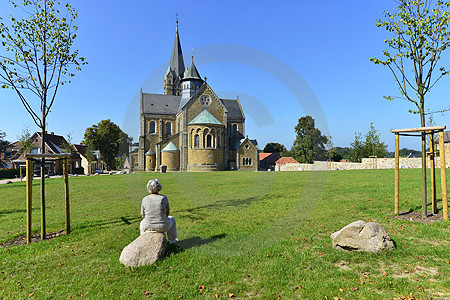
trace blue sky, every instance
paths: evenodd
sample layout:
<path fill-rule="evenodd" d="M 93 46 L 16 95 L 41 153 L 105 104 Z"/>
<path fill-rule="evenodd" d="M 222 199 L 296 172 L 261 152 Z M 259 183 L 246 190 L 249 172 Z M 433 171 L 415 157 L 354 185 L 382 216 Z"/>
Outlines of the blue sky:
<path fill-rule="evenodd" d="M 394 10 L 394 0 L 364 1 L 357 0 L 327 1 L 198 1 L 106 1 L 70 1 L 78 11 L 78 36 L 75 46 L 90 63 L 77 73 L 71 84 L 62 86 L 48 120 L 48 130 L 65 136 L 70 133 L 75 144 L 81 142 L 86 128 L 105 119 L 110 119 L 138 141 L 139 121 L 137 96 L 141 87 L 145 93 L 163 93 L 163 74 L 169 61 L 175 34 L 175 15 L 179 13 L 179 30 L 186 67 L 192 54 L 199 71 L 219 96 L 229 98 L 239 95 L 246 117 L 246 134 L 258 140 L 262 149 L 267 142 L 279 142 L 290 148 L 295 137 L 294 128 L 299 117 L 309 114 L 313 116 L 322 132 L 331 135 L 335 146 L 349 146 L 353 140 L 355 131 L 366 132 L 372 121 L 381 134 L 381 138 L 392 151 L 394 138 L 389 130 L 393 128 L 419 127 L 419 116 L 408 113 L 414 106 L 404 101 L 389 102 L 383 99 L 384 95 L 398 96 L 398 90 L 388 69 L 369 62 L 371 56 L 381 57 L 387 32 L 375 26 L 377 18 L 382 17 L 384 10 Z M 8 140 L 15 141 L 26 125 L 33 131 L 38 130 L 14 93 L 0 89 L 0 129 L 6 132 Z M 450 76 L 441 80 L 426 101 L 427 109 L 436 110 L 450 106 Z M 420 148 L 419 139 L 403 138 L 400 147 Z M 6 16 L 14 11 L 8 1 L 0 1 L 0 16 Z M 448 125 L 448 115 L 435 114 L 436 125 Z M 450 69 L 449 54 L 441 61 Z"/>

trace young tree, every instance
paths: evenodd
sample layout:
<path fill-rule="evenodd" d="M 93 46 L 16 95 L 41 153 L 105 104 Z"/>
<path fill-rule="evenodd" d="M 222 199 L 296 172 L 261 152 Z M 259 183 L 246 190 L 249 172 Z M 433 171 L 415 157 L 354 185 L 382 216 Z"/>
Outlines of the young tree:
<path fill-rule="evenodd" d="M 389 48 L 384 51 L 385 60 L 371 58 L 372 62 L 386 66 L 390 69 L 399 88 L 403 99 L 412 103 L 416 109 L 409 112 L 419 114 L 421 127 L 425 127 L 425 97 L 439 80 L 445 75 L 449 73 L 444 67 L 437 67 L 443 53 L 450 44 L 450 34 L 449 30 L 450 14 L 448 10 L 450 6 L 450 1 L 414 0 L 398 0 L 398 7 L 396 13 L 385 12 L 385 19 L 377 21 L 377 26 L 385 28 L 389 33 L 389 38 L 384 40 Z M 422 132 L 422 156 L 423 198 L 424 216 L 426 213 L 427 194 L 426 181 L 426 134 Z M 391 100 L 394 98 L 389 96 L 385 99 Z"/>
<path fill-rule="evenodd" d="M 274 142 L 269 142 L 271 143 L 267 143 L 263 151 L 265 153 L 282 153 L 287 151 L 287 150 L 284 145 Z"/>
<path fill-rule="evenodd" d="M 316 160 L 321 160 L 326 159 L 326 151 L 325 146 L 328 140 L 326 136 L 321 134 L 321 131 L 317 128 L 315 128 L 315 120 L 310 116 L 304 116 L 299 119 L 295 129 L 297 135 L 291 150 L 294 154 L 294 158 L 301 163 L 312 163 Z"/>
<path fill-rule="evenodd" d="M 374 156 L 380 157 L 384 157 L 387 156 L 387 145 L 380 141 L 380 135 L 373 125 L 373 123 L 371 123 L 369 129 L 369 130 L 365 136 L 364 149 L 364 153 L 365 157 Z"/>
<path fill-rule="evenodd" d="M 355 139 L 351 145 L 350 152 L 350 160 L 354 162 L 361 162 L 361 158 L 367 158 L 371 156 L 383 157 L 387 157 L 387 145 L 380 141 L 380 135 L 373 125 L 371 122 L 368 132 L 364 136 L 364 141 L 360 132 L 355 132 Z"/>
<path fill-rule="evenodd" d="M 355 137 L 353 143 L 351 143 L 350 150 L 350 161 L 355 162 L 361 162 L 361 158 L 364 157 L 364 144 L 362 140 L 362 134 L 359 132 L 355 132 Z"/>
<path fill-rule="evenodd" d="M 53 105 L 59 87 L 69 81 L 65 76 L 71 77 L 75 75 L 70 71 L 72 66 L 80 71 L 80 65 L 85 63 L 84 58 L 78 56 L 78 51 L 71 49 L 76 36 L 77 27 L 73 23 L 77 16 L 77 12 L 68 3 L 63 6 L 58 2 L 50 0 L 22 0 L 21 9 L 28 17 L 23 19 L 11 16 L 9 27 L 0 17 L 0 44 L 5 52 L 0 52 L 0 85 L 4 88 L 10 88 L 14 90 L 27 111 L 31 116 L 34 122 L 41 130 L 42 139 L 41 144 L 41 153 L 45 153 L 45 141 L 46 119 Z M 45 232 L 45 160 L 42 158 L 41 169 L 41 197 L 42 231 Z M 20 6 L 14 1 L 9 0 L 16 7 Z M 33 96 L 38 101 L 32 101 Z"/>
<path fill-rule="evenodd" d="M 98 149 L 104 159 L 108 169 L 115 169 L 115 157 L 121 153 L 121 147 L 123 152 L 125 147 L 124 144 L 130 145 L 131 139 L 114 123 L 109 119 L 107 120 L 103 120 L 96 125 L 92 125 L 92 127 L 87 128 L 84 135 L 83 143 L 90 149 Z"/>
<path fill-rule="evenodd" d="M 33 148 L 34 148 L 34 144 L 32 139 L 32 135 L 28 127 L 26 127 L 22 129 L 22 133 L 19 137 L 18 135 L 18 142 L 20 146 L 19 155 L 21 155 L 25 153 L 30 153 Z"/>

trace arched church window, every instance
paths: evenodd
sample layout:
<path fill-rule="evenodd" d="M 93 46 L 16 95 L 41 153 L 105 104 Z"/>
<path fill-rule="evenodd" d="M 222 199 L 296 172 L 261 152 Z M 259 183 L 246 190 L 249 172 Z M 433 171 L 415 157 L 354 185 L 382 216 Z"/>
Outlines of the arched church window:
<path fill-rule="evenodd" d="M 233 124 L 232 127 L 232 136 L 236 136 L 238 131 L 238 129 L 237 124 Z"/>
<path fill-rule="evenodd" d="M 156 133 L 156 126 L 155 121 L 151 121 L 149 125 L 149 133 Z"/>
<path fill-rule="evenodd" d="M 166 133 L 167 135 L 171 135 L 172 133 L 172 126 L 171 122 L 167 122 L 166 125 Z"/>
<path fill-rule="evenodd" d="M 206 146 L 207 148 L 211 148 L 212 146 L 212 135 L 210 134 L 209 133 L 206 137 Z"/>
<path fill-rule="evenodd" d="M 197 133 L 194 138 L 194 146 L 195 148 L 199 148 L 200 146 L 200 137 Z"/>

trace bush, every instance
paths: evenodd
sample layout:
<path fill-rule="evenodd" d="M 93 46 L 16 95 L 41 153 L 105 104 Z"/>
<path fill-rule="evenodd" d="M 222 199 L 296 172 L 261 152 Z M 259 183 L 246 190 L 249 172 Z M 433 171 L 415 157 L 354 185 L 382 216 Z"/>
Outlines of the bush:
<path fill-rule="evenodd" d="M 0 178 L 6 178 L 4 179 L 14 178 L 18 178 L 20 174 L 20 170 L 18 169 L 0 169 Z M 25 173 L 25 171 L 23 175 L 24 177 Z"/>
<path fill-rule="evenodd" d="M 84 168 L 82 167 L 78 167 L 80 168 L 74 168 L 73 170 L 73 174 L 84 174 Z"/>

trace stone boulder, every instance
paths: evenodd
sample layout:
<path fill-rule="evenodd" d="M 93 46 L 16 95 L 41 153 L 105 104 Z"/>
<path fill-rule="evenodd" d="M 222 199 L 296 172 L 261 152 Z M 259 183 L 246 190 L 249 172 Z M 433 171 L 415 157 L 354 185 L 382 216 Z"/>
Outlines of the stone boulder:
<path fill-rule="evenodd" d="M 352 251 L 373 252 L 378 252 L 395 249 L 395 244 L 383 227 L 379 224 L 374 222 L 365 222 L 360 220 L 352 223 L 346 226 L 339 231 L 336 232 L 331 235 L 332 243 L 333 247 L 337 249 Z"/>
<path fill-rule="evenodd" d="M 128 267 L 137 267 L 141 266 L 150 265 L 154 263 L 158 260 L 164 257 L 167 244 L 166 237 L 164 233 L 151 232 L 145 232 L 123 249 L 119 259 L 121 263 Z"/>

